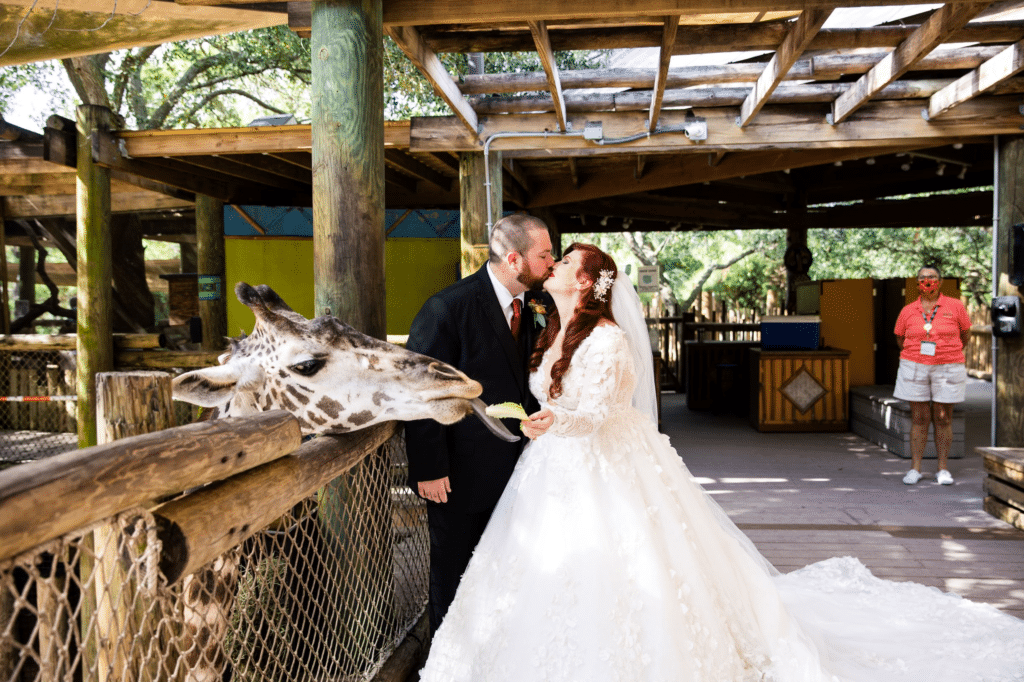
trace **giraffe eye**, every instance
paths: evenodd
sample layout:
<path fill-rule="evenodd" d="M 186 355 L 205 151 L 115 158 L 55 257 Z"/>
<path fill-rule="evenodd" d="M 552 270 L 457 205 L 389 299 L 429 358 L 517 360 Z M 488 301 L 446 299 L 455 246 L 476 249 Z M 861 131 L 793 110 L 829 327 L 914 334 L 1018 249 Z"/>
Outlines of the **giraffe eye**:
<path fill-rule="evenodd" d="M 290 369 L 299 374 L 308 377 L 314 375 L 322 369 L 326 363 L 326 359 L 314 358 L 290 366 Z"/>

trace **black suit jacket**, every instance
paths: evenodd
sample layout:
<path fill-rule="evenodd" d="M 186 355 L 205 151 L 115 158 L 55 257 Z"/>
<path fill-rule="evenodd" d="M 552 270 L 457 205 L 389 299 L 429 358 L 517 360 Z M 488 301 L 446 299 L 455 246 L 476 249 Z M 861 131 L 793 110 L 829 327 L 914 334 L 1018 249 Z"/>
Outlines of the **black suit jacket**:
<path fill-rule="evenodd" d="M 519 343 L 514 341 L 484 264 L 480 270 L 437 293 L 425 303 L 412 323 L 407 348 L 453 365 L 484 386 L 481 400 L 490 405 L 509 401 L 522 404 L 529 415 L 540 408 L 528 389 L 528 356 L 541 329 L 529 305 L 524 306 Z M 491 511 L 500 496 L 527 439 L 520 433 L 518 420 L 505 420 L 506 427 L 521 438 L 519 442 L 508 443 L 491 434 L 475 416 L 470 415 L 456 424 L 445 426 L 431 420 L 410 421 L 406 425 L 406 446 L 409 462 L 410 484 L 415 491 L 418 482 L 449 477 L 452 489 L 447 504 L 454 509 L 467 513 Z M 546 293 L 527 292 L 526 301 L 540 299 L 550 311 L 552 303 Z"/>

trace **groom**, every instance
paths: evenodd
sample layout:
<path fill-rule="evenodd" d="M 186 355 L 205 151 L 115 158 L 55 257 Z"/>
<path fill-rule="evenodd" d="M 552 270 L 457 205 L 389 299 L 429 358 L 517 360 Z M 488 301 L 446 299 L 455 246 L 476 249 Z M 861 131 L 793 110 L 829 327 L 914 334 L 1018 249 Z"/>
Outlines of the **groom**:
<path fill-rule="evenodd" d="M 488 262 L 475 273 L 442 290 L 425 303 L 413 321 L 406 348 L 451 364 L 482 384 L 481 400 L 489 405 L 510 401 L 522 404 L 529 415 L 540 407 L 529 392 L 527 362 L 540 328 L 536 306 L 551 308 L 550 298 L 539 290 L 553 270 L 552 246 L 546 225 L 539 219 L 519 213 L 500 219 L 491 230 Z M 431 551 L 429 596 L 431 632 L 436 631 L 451 604 L 462 575 L 527 439 L 510 444 L 495 437 L 477 420 L 467 419 L 447 427 L 430 420 L 408 422 L 405 427 L 410 486 L 427 501 Z M 519 423 L 505 423 L 515 433 L 519 434 Z"/>

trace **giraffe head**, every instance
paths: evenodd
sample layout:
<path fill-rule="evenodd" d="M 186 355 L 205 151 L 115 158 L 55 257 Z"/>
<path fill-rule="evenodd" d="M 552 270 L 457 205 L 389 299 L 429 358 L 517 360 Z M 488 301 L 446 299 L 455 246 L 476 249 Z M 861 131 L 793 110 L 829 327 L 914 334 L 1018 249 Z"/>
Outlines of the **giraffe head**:
<path fill-rule="evenodd" d="M 244 416 L 267 410 L 284 409 L 298 417 L 303 434 L 348 432 L 384 421 L 430 419 L 449 425 L 474 412 L 494 434 L 506 440 L 519 440 L 497 420 L 485 415 L 481 385 L 450 365 L 362 334 L 328 314 L 310 321 L 294 311 L 270 287 L 240 283 L 234 289 L 239 300 L 252 310 L 257 320 L 252 334 L 231 340 L 231 350 L 220 357 L 221 365 L 182 374 L 173 381 L 173 398 L 202 406 L 219 408 L 219 416 Z"/>

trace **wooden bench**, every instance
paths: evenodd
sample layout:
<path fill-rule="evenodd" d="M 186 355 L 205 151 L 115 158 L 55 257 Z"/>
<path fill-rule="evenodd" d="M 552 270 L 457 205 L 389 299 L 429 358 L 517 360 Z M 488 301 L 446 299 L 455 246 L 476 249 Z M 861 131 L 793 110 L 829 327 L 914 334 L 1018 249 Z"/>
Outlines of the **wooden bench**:
<path fill-rule="evenodd" d="M 978 447 L 977 451 L 983 456 L 984 467 L 987 475 L 983 483 L 983 488 L 986 495 L 983 504 L 986 512 L 1024 531 L 1024 448 L 990 447 Z"/>
<path fill-rule="evenodd" d="M 905 458 L 911 458 L 910 445 L 911 416 L 909 403 L 892 397 L 894 386 L 877 385 L 850 387 L 850 430 L 898 456 Z M 953 439 L 949 455 L 952 459 L 965 456 L 965 411 L 960 404 L 953 409 Z M 924 458 L 937 458 L 932 429 L 924 453 Z"/>

